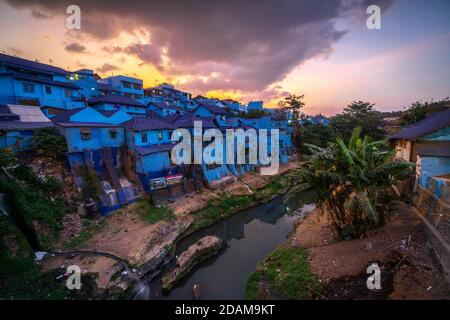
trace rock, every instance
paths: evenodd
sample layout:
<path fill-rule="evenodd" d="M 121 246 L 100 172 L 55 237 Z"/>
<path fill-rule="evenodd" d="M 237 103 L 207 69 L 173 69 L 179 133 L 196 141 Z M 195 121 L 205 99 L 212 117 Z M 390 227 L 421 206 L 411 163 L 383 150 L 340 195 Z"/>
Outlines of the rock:
<path fill-rule="evenodd" d="M 177 262 L 175 268 L 170 271 L 163 276 L 161 281 L 162 283 L 161 285 L 163 290 L 170 290 L 174 284 L 192 270 L 194 266 L 212 256 L 218 253 L 223 244 L 222 240 L 214 236 L 207 236 L 197 241 L 194 245 L 192 245 L 178 257 Z"/>

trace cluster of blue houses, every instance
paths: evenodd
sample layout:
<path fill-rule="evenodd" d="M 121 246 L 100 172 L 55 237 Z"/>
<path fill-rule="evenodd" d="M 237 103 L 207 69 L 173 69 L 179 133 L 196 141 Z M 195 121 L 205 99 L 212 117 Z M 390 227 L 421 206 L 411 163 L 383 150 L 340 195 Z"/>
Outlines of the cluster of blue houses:
<path fill-rule="evenodd" d="M 137 200 L 145 190 L 158 200 L 170 200 L 181 194 L 191 192 L 201 186 L 214 187 L 254 169 L 259 166 L 250 164 L 176 165 L 171 159 L 171 151 L 176 143 L 171 140 L 172 131 L 179 128 L 188 129 L 193 135 L 194 121 L 202 120 L 203 130 L 215 128 L 223 132 L 228 129 L 279 129 L 280 163 L 287 163 L 294 152 L 291 136 L 293 128 L 285 118 L 279 118 L 277 112 L 270 112 L 268 116 L 256 119 L 249 119 L 239 116 L 251 109 L 263 110 L 263 105 L 261 101 L 250 102 L 247 106 L 230 99 L 223 100 L 206 98 L 201 96 L 193 98 L 191 94 L 177 89 L 168 83 L 145 89 L 141 79 L 121 75 L 101 78 L 92 70 L 84 69 L 72 72 L 49 65 L 12 56 L 0 54 L 0 148 L 9 147 L 19 152 L 29 149 L 35 129 L 53 127 L 67 139 L 67 160 L 77 185 L 82 191 L 94 176 L 100 191 L 97 197 L 92 196 L 92 205 L 104 214 L 123 205 Z"/>

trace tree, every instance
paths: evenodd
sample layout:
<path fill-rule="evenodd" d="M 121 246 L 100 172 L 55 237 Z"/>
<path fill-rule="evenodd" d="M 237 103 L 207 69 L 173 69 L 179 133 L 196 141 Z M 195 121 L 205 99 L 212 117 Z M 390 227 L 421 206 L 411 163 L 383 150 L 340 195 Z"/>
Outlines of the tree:
<path fill-rule="evenodd" d="M 250 109 L 247 113 L 243 112 L 238 113 L 238 117 L 239 117 L 247 119 L 258 119 L 269 115 L 268 114 L 265 110 L 261 110 L 253 109 L 251 111 Z"/>
<path fill-rule="evenodd" d="M 366 135 L 364 139 L 360 138 L 361 128 L 357 127 L 353 133 L 347 145 L 340 137 L 334 142 L 323 148 L 315 145 L 309 145 L 312 154 L 304 165 L 293 174 L 293 181 L 295 185 L 288 194 L 288 198 L 297 200 L 300 204 L 315 203 L 319 210 L 329 216 L 337 236 L 341 239 L 350 237 L 359 238 L 365 236 L 369 230 L 384 223 L 386 205 L 392 198 L 392 189 L 397 192 L 394 184 L 397 180 L 405 178 L 412 173 L 411 167 L 416 164 L 407 162 L 395 162 L 391 160 L 393 153 L 387 149 L 387 144 L 385 140 L 372 142 L 371 138 Z"/>
<path fill-rule="evenodd" d="M 331 124 L 336 133 L 341 136 L 344 140 L 348 140 L 356 127 L 360 127 L 362 131 L 362 135 L 368 135 L 377 140 L 384 138 L 386 133 L 382 127 L 383 123 L 381 113 L 375 110 L 374 109 L 374 105 L 369 102 L 358 101 L 354 101 L 344 109 L 342 113 L 331 118 Z"/>
<path fill-rule="evenodd" d="M 36 130 L 33 137 L 32 144 L 37 153 L 38 154 L 48 158 L 58 160 L 62 160 L 65 158 L 67 151 L 67 144 L 66 140 L 64 136 L 57 133 L 53 127 L 49 127 Z"/>
<path fill-rule="evenodd" d="M 450 107 L 450 101 L 448 97 L 440 101 L 434 102 L 427 102 L 417 101 L 412 104 L 400 117 L 400 125 L 404 126 L 409 125 L 415 124 L 419 121 L 424 119 L 432 113 L 442 111 Z"/>
<path fill-rule="evenodd" d="M 311 154 L 308 145 L 311 144 L 316 145 L 322 147 L 326 147 L 329 143 L 335 139 L 335 133 L 331 127 L 320 124 L 315 125 L 308 121 L 305 121 L 298 131 L 295 132 L 293 141 L 296 148 L 298 148 L 302 154 Z"/>
<path fill-rule="evenodd" d="M 292 94 L 284 98 L 284 100 L 278 102 L 278 106 L 284 111 L 286 112 L 290 112 L 292 115 L 292 119 L 295 120 L 299 120 L 302 114 L 301 109 L 306 105 L 303 101 L 304 97 L 304 95 L 298 95 Z"/>

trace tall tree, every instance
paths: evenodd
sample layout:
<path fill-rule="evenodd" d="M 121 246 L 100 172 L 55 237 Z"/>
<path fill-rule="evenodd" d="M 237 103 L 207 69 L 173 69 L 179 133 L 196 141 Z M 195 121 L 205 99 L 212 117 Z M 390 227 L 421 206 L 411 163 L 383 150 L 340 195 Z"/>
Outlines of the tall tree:
<path fill-rule="evenodd" d="M 305 95 L 300 95 L 290 94 L 290 95 L 284 98 L 284 100 L 278 102 L 278 106 L 283 110 L 286 112 L 290 112 L 292 115 L 292 119 L 295 120 L 299 120 L 302 114 L 301 110 L 305 105 L 304 100 L 303 102 L 304 96 Z"/>
<path fill-rule="evenodd" d="M 344 140 L 348 140 L 356 127 L 360 127 L 362 135 L 368 135 L 374 139 L 380 139 L 384 138 L 386 133 L 383 128 L 383 121 L 380 112 L 374 110 L 374 103 L 359 101 L 354 101 L 345 108 L 342 113 L 331 118 L 331 122 L 332 126 L 338 135 L 340 135 Z"/>

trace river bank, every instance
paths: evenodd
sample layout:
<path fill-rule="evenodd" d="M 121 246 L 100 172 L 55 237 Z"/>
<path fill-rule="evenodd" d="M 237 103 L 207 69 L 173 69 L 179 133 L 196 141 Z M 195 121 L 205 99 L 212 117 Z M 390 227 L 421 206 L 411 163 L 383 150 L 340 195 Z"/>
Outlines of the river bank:
<path fill-rule="evenodd" d="M 162 262 L 169 260 L 173 254 L 179 240 L 198 230 L 224 219 L 244 209 L 267 202 L 281 194 L 285 193 L 288 185 L 285 173 L 298 166 L 299 162 L 292 162 L 286 165 L 281 166 L 279 175 L 270 177 L 254 173 L 250 173 L 238 179 L 221 190 L 206 190 L 202 193 L 188 196 L 158 208 L 149 207 L 147 202 L 139 202 L 131 205 L 86 226 L 69 242 L 60 244 L 57 249 L 62 251 L 77 250 L 103 252 L 113 255 L 127 262 L 137 277 L 157 271 Z M 133 283 L 124 272 L 123 266 L 115 261 L 106 257 L 90 257 L 82 255 L 73 255 L 49 257 L 39 262 L 45 272 L 75 264 L 79 265 L 85 274 L 94 275 L 98 292 L 113 292 L 112 298 L 126 298 Z"/>
<path fill-rule="evenodd" d="M 423 226 L 406 205 L 398 205 L 392 208 L 385 225 L 375 230 L 365 238 L 343 241 L 335 241 L 330 223 L 325 216 L 319 216 L 317 210 L 310 214 L 295 228 L 288 240 L 259 264 L 256 271 L 248 278 L 246 296 L 251 299 L 448 299 L 450 295 L 446 281 L 433 259 L 428 248 Z M 368 290 L 366 283 L 368 276 L 365 269 L 373 263 L 377 263 L 381 270 L 381 290 Z"/>

